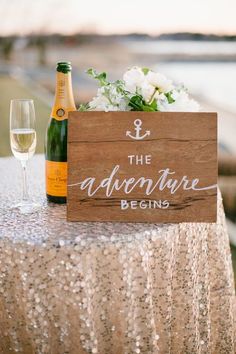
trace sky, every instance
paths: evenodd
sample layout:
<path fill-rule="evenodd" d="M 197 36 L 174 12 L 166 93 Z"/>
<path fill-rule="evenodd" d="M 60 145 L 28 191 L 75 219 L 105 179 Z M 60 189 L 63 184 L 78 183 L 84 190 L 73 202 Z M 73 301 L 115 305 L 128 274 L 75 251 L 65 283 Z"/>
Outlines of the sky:
<path fill-rule="evenodd" d="M 138 32 L 154 35 L 163 33 L 189 31 L 194 32 L 225 34 L 236 34 L 236 22 L 235 18 L 236 10 L 236 0 L 126 0 L 0 0 L 1 17 L 0 26 L 0 35 L 16 34 L 22 35 L 30 33 L 65 33 L 69 34 L 81 31 L 84 32 L 95 32 L 104 34 Z"/>

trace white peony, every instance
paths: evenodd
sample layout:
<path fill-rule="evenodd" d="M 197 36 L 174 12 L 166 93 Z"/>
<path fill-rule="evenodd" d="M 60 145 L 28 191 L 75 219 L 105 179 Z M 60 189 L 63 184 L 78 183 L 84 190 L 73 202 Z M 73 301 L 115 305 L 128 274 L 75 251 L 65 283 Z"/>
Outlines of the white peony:
<path fill-rule="evenodd" d="M 168 79 L 163 75 L 159 73 L 156 73 L 150 70 L 146 76 L 146 78 L 149 84 L 155 86 L 153 87 L 158 88 L 159 91 L 165 93 L 169 92 L 173 89 L 173 85 L 171 80 Z"/>
<path fill-rule="evenodd" d="M 139 91 L 138 89 L 139 92 L 143 97 L 145 101 L 146 102 L 150 102 L 151 99 L 155 92 L 155 87 L 151 85 L 146 81 L 142 84 L 142 85 L 140 89 Z"/>
<path fill-rule="evenodd" d="M 137 67 L 134 67 L 125 72 L 123 78 L 125 85 L 126 90 L 132 93 L 136 93 L 138 88 L 141 88 L 145 80 L 145 76 L 141 68 Z"/>

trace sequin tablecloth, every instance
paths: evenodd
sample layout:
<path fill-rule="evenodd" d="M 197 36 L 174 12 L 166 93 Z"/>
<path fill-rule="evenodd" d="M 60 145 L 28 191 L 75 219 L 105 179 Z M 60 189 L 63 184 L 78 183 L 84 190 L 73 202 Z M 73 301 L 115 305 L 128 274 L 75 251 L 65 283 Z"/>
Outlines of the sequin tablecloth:
<path fill-rule="evenodd" d="M 170 224 L 166 225 L 150 224 L 67 223 L 65 219 L 65 206 L 48 205 L 44 199 L 44 162 L 42 156 L 35 156 L 29 164 L 29 181 L 31 195 L 43 203 L 41 210 L 34 214 L 22 216 L 8 208 L 20 196 L 21 182 L 21 171 L 18 162 L 12 158 L 0 158 L 1 196 L 0 225 L 0 352 L 4 354 L 16 352 L 24 354 L 84 354 L 88 353 L 109 354 L 146 354 L 167 353 L 190 354 L 201 353 L 224 354 L 235 353 L 235 338 L 234 311 L 235 297 L 229 244 L 221 200 L 219 195 L 218 224 Z"/>

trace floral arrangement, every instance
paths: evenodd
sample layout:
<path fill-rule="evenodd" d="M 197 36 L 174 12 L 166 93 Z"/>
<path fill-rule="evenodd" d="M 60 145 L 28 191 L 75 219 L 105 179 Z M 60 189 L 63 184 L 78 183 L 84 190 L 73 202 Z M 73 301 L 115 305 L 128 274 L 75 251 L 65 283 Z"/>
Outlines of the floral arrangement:
<path fill-rule="evenodd" d="M 79 109 L 81 111 L 145 111 L 149 112 L 162 111 L 199 111 L 199 105 L 194 99 L 190 98 L 186 89 L 181 85 L 174 85 L 172 81 L 160 73 L 159 72 L 155 72 L 147 68 L 133 67 L 125 72 L 122 80 L 118 80 L 114 82 L 108 82 L 106 72 L 98 73 L 93 69 L 89 69 L 87 72 L 90 76 L 99 81 L 100 86 L 95 97 L 90 102 L 85 105 L 81 105 Z"/>

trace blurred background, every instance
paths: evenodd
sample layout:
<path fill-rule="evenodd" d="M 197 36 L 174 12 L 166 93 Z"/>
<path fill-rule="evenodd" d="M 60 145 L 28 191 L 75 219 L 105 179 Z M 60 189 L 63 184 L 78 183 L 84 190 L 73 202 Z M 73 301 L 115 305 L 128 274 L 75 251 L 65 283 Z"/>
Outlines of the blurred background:
<path fill-rule="evenodd" d="M 38 1 L 24 0 L 0 0 L 1 15 L 0 32 L 0 157 L 11 155 L 9 140 L 9 103 L 11 98 L 34 98 L 36 107 L 38 143 L 37 152 L 42 154 L 44 136 L 53 100 L 55 85 L 55 65 L 58 60 L 69 60 L 73 64 L 73 82 L 74 94 L 77 105 L 89 101 L 96 92 L 96 83 L 85 75 L 86 68 L 92 67 L 100 71 L 107 71 L 111 80 L 119 78 L 129 66 L 137 65 L 148 67 L 166 74 L 176 82 L 183 82 L 191 93 L 200 103 L 203 110 L 219 112 L 219 183 L 223 196 L 236 273 L 236 92 L 236 4 L 235 0 L 200 0 L 196 1 L 182 0 L 159 1 L 155 0 L 119 0 L 80 1 L 74 0 L 42 0 Z"/>

